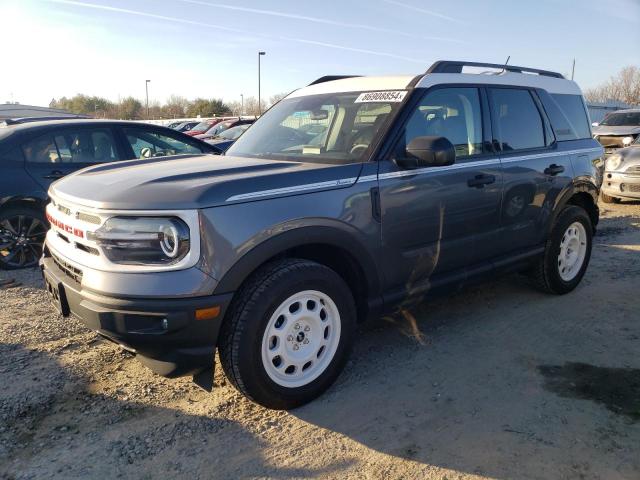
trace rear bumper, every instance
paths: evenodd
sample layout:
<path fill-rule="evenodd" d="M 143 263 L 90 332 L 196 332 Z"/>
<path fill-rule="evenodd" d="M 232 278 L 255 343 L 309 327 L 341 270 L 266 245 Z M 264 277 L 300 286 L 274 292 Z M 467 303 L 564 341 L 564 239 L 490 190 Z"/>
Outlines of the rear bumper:
<path fill-rule="evenodd" d="M 157 374 L 171 378 L 186 375 L 196 375 L 201 372 L 213 369 L 214 352 L 221 323 L 233 294 L 173 299 L 157 298 L 116 298 L 87 290 L 61 266 L 59 257 L 55 259 L 46 252 L 40 263 L 47 288 L 51 293 L 55 292 L 60 299 L 57 304 L 64 316 L 72 315 L 80 319 L 88 328 L 136 353 L 139 360 Z M 195 312 L 200 309 L 210 309 L 218 314 L 213 318 L 198 320 Z"/>
<path fill-rule="evenodd" d="M 640 199 L 640 175 L 629 175 L 624 173 L 610 172 L 605 172 L 604 179 L 601 189 L 602 192 L 610 196 L 622 198 Z"/>

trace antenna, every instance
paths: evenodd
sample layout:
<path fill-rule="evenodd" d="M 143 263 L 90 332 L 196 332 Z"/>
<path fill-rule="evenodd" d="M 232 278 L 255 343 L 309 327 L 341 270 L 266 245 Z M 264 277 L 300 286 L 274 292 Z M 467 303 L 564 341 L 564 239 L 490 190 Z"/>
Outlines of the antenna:
<path fill-rule="evenodd" d="M 573 60 L 572 69 L 571 79 L 573 82 L 575 70 L 575 57 Z"/>
<path fill-rule="evenodd" d="M 499 73 L 504 73 L 506 70 L 506 68 L 510 59 L 510 55 L 509 55 L 504 63 L 503 70 Z"/>

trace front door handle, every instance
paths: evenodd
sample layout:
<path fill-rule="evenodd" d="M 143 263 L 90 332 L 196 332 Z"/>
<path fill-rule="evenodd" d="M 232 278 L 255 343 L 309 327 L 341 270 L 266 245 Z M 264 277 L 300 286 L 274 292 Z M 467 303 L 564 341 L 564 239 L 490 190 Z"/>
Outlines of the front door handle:
<path fill-rule="evenodd" d="M 58 170 L 54 170 L 49 173 L 50 174 L 44 175 L 44 177 L 42 178 L 49 179 L 59 179 L 63 177 L 64 176 L 63 172 L 62 172 Z"/>
<path fill-rule="evenodd" d="M 552 164 L 551 164 L 544 170 L 544 174 L 553 176 L 563 172 L 565 171 L 565 167 L 560 165 Z"/>
<path fill-rule="evenodd" d="M 475 176 L 474 178 L 468 180 L 467 183 L 469 187 L 482 188 L 486 185 L 491 184 L 495 182 L 495 176 L 491 175 L 484 174 L 480 174 Z"/>

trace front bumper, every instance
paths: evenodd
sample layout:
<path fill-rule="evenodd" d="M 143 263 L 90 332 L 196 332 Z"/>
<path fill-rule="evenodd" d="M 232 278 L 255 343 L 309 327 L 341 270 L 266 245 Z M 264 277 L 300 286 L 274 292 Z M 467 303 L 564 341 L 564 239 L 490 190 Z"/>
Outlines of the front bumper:
<path fill-rule="evenodd" d="M 78 317 L 88 328 L 136 353 L 139 360 L 157 374 L 170 378 L 187 375 L 194 375 L 213 370 L 214 352 L 221 323 L 233 294 L 170 299 L 162 298 L 115 298 L 82 287 L 81 280 L 82 272 L 54 253 L 45 248 L 45 253 L 40 263 L 46 287 L 61 315 Z M 208 319 L 196 319 L 196 310 L 207 309 Z"/>
<path fill-rule="evenodd" d="M 633 175 L 627 174 L 623 172 L 617 172 L 605 172 L 604 179 L 601 189 L 602 192 L 610 196 L 622 198 L 640 199 L 640 175 L 637 174 Z"/>

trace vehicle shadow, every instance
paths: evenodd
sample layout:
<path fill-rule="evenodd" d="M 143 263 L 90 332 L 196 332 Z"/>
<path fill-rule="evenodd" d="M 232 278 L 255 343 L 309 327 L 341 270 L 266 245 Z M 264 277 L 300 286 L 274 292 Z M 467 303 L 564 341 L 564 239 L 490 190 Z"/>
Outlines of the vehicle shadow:
<path fill-rule="evenodd" d="M 421 305 L 410 313 L 394 317 L 391 328 L 384 320 L 360 331 L 352 362 L 334 389 L 316 402 L 291 412 L 302 420 L 346 436 L 368 448 L 401 459 L 417 462 L 415 477 L 425 477 L 433 471 L 452 476 L 440 469 L 501 479 L 528 478 L 637 478 L 640 462 L 635 453 L 640 442 L 640 423 L 634 409 L 640 414 L 640 386 L 628 386 L 628 379 L 640 379 L 637 343 L 639 337 L 637 289 L 618 272 L 610 277 L 604 266 L 614 258 L 616 265 L 634 265 L 636 278 L 640 269 L 638 251 L 601 247 L 595 242 L 592 264 L 583 284 L 567 296 L 549 296 L 533 290 L 525 278 L 515 275 L 480 286 L 468 288 L 458 294 Z M 636 234 L 639 227 L 627 219 L 618 232 L 619 222 L 602 219 L 604 234 L 628 244 L 630 239 L 618 235 Z M 600 379 L 611 378 L 604 392 L 597 392 Z M 611 314 L 612 303 L 616 303 L 615 319 Z M 588 378 L 583 372 L 597 372 Z"/>
<path fill-rule="evenodd" d="M 176 409 L 156 407 L 139 402 L 118 400 L 114 395 L 92 393 L 88 379 L 60 363 L 48 353 L 12 344 L 0 344 L 0 384 L 3 390 L 0 402 L 0 479 L 27 478 L 250 478 L 262 477 L 281 478 L 323 476 L 347 466 L 344 462 L 337 461 L 320 469 L 295 468 L 274 464 L 263 457 L 264 440 L 237 422 L 216 416 L 215 410 L 211 415 L 191 415 Z"/>

